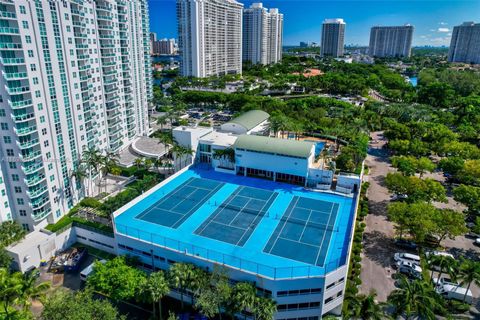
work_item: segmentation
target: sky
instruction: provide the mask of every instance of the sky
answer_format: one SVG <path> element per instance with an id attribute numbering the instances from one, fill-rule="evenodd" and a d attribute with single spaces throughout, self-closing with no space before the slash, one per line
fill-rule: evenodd
<path id="1" fill-rule="evenodd" d="M 449 45 L 452 27 L 466 21 L 473 21 L 480 22 L 480 0 L 385 0 L 381 1 L 343 0 L 269 0 L 263 2 L 265 8 L 279 8 L 280 12 L 284 14 L 284 45 L 298 45 L 300 41 L 320 42 L 320 34 L 322 21 L 327 18 L 344 18 L 346 25 L 345 45 L 368 45 L 370 28 L 375 25 L 403 25 L 409 23 L 415 27 L 413 45 L 418 46 L 430 45 L 435 46 Z M 156 32 L 159 38 L 177 38 L 175 0 L 149 0 L 151 31 Z M 256 1 L 238 0 L 246 6 Z"/>

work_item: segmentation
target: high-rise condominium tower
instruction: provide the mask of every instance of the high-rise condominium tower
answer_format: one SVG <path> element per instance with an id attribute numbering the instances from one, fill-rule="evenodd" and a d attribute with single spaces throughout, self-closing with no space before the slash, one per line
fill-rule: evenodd
<path id="1" fill-rule="evenodd" d="M 243 5 L 233 0 L 177 0 L 177 9 L 179 48 L 181 56 L 181 72 L 183 76 L 205 77 L 217 75 L 234 74 L 241 74 L 242 68 L 242 17 Z"/>
<path id="2" fill-rule="evenodd" d="M 16 219 L 30 231 L 35 226 L 41 227 L 56 221 L 84 196 L 83 184 L 74 175 L 84 150 L 94 148 L 103 151 L 116 152 L 126 147 L 135 137 L 148 133 L 147 101 L 151 95 L 150 48 L 148 12 L 147 0 L 74 0 L 54 1 L 32 0 L 0 0 L 0 136 L 0 221 Z"/>
<path id="3" fill-rule="evenodd" d="M 283 23 L 283 14 L 279 14 L 278 9 L 270 9 L 270 11 L 263 7 L 262 3 L 253 3 L 250 8 L 245 9 L 243 13 L 243 60 L 252 62 L 254 64 L 262 64 L 266 65 L 280 61 L 282 57 Z"/>
<path id="4" fill-rule="evenodd" d="M 344 52 L 344 43 L 345 29 L 346 25 L 343 19 L 325 19 L 322 26 L 321 51 L 321 57 L 339 57 L 343 56 Z"/>
<path id="5" fill-rule="evenodd" d="M 448 59 L 449 62 L 460 62 L 469 63 L 480 64 L 480 23 L 468 22 L 464 22 L 462 25 L 454 27 L 452 34 L 451 42 L 449 50 Z"/>
<path id="6" fill-rule="evenodd" d="M 386 27 L 376 26 L 371 28 L 369 48 L 369 55 L 376 57 L 410 57 L 414 27 L 410 25 L 406 25 L 404 26 L 384 26 Z"/>

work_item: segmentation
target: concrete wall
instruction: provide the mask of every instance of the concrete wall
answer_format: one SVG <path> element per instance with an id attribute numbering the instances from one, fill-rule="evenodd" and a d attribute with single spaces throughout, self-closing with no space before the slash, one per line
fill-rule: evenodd
<path id="1" fill-rule="evenodd" d="M 246 167 L 289 174 L 307 177 L 309 161 L 309 159 L 286 157 L 278 155 L 245 151 L 235 150 L 236 166 Z"/>

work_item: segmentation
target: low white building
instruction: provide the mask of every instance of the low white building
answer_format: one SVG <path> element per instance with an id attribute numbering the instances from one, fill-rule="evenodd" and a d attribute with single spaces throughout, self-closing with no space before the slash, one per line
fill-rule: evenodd
<path id="1" fill-rule="evenodd" d="M 224 124 L 220 126 L 220 131 L 227 132 L 238 135 L 247 134 L 264 135 L 268 133 L 269 127 L 268 118 L 269 120 L 269 114 L 263 111 L 259 110 L 251 110 L 239 116 Z"/>

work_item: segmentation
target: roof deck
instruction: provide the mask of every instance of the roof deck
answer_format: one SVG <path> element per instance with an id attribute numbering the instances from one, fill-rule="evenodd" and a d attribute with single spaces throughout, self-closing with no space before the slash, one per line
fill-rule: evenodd
<path id="1" fill-rule="evenodd" d="M 298 186 L 217 172 L 210 170 L 191 168 L 168 179 L 115 213 L 115 227 L 118 234 L 149 242 L 164 248 L 225 265 L 271 279 L 284 279 L 310 277 L 320 277 L 346 263 L 347 254 L 354 214 L 355 197 L 326 193 L 314 192 Z"/>

